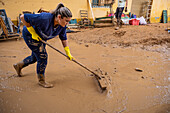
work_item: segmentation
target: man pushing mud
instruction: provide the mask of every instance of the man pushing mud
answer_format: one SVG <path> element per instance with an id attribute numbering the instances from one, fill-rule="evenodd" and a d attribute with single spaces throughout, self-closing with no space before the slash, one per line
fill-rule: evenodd
<path id="1" fill-rule="evenodd" d="M 36 62 L 37 62 L 37 66 L 36 70 L 37 70 L 38 81 L 39 85 L 45 88 L 49 88 L 53 87 L 53 84 L 47 83 L 45 80 L 45 71 L 47 64 L 47 60 L 48 56 L 46 50 L 46 44 L 42 43 L 41 40 L 42 40 L 46 41 L 55 37 L 58 35 L 63 45 L 65 51 L 69 59 L 71 60 L 74 58 L 73 57 L 70 52 L 68 45 L 67 37 L 66 32 L 66 25 L 68 24 L 72 17 L 72 14 L 70 10 L 61 3 L 56 7 L 56 9 L 49 13 L 31 14 L 25 14 L 20 17 L 24 25 L 22 33 L 23 35 L 24 40 L 27 45 L 32 52 L 32 54 L 21 61 L 13 65 L 19 77 L 23 76 L 22 75 L 21 70 L 25 67 Z"/>

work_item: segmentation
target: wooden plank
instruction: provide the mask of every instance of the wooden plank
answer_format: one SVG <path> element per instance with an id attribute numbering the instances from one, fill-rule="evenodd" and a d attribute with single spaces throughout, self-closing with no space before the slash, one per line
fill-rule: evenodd
<path id="1" fill-rule="evenodd" d="M 105 19 L 112 19 L 114 17 L 112 16 L 108 17 L 102 17 L 96 18 L 96 20 Z"/>
<path id="2" fill-rule="evenodd" d="M 112 20 L 97 20 L 95 21 L 93 22 L 95 23 L 112 23 Z"/>
<path id="3" fill-rule="evenodd" d="M 5 38 L 2 36 L 0 36 L 0 41 L 3 40 L 15 39 L 19 39 L 17 35 L 16 37 Z"/>
<path id="4" fill-rule="evenodd" d="M 0 24 L 4 32 L 6 38 L 8 38 L 8 31 L 3 20 L 1 16 L 0 17 Z"/>

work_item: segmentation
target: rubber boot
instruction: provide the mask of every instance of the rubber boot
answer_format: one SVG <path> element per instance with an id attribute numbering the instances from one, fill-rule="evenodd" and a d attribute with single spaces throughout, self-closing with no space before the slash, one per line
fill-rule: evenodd
<path id="1" fill-rule="evenodd" d="M 13 66 L 17 73 L 20 78 L 22 75 L 21 69 L 23 68 L 24 64 L 24 63 L 25 62 L 21 61 L 17 63 L 13 65 Z"/>
<path id="2" fill-rule="evenodd" d="M 46 88 L 52 88 L 53 86 L 54 85 L 47 82 L 45 82 L 45 78 L 43 74 L 38 74 L 38 78 L 39 80 L 38 84 L 43 87 Z"/>

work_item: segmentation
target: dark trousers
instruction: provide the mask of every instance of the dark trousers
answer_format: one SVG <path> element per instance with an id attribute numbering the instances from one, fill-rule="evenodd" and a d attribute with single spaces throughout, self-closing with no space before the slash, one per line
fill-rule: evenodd
<path id="1" fill-rule="evenodd" d="M 124 7 L 117 7 L 116 12 L 116 18 L 118 23 L 121 18 L 122 12 L 123 14 Z"/>
<path id="2" fill-rule="evenodd" d="M 39 41 L 37 41 L 33 39 L 32 40 L 31 34 L 29 35 L 25 35 L 23 30 L 23 37 L 27 45 L 30 49 L 32 52 L 32 54 L 24 59 L 23 62 L 24 60 L 24 67 L 25 67 L 36 62 L 37 62 L 37 72 L 38 76 L 40 74 L 44 74 L 45 72 L 46 67 L 47 65 L 47 61 L 48 55 L 45 48 L 46 44 L 43 43 Z"/>

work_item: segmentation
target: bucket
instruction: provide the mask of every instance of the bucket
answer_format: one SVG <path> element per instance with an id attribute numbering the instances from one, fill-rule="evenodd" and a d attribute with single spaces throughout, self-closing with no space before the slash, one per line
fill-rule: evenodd
<path id="1" fill-rule="evenodd" d="M 133 19 L 129 21 L 129 24 L 132 25 L 139 25 L 139 21 L 141 20 Z"/>

